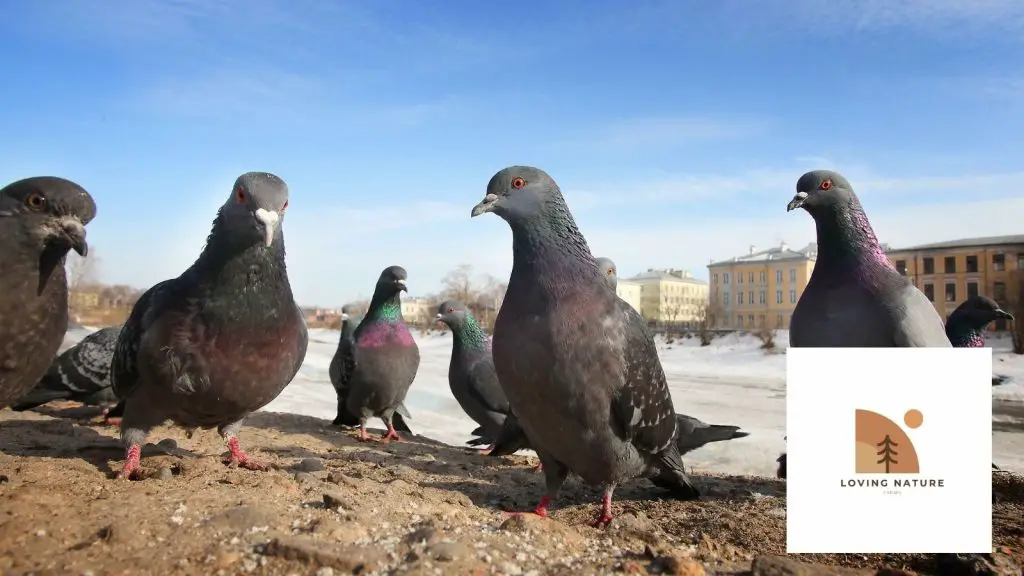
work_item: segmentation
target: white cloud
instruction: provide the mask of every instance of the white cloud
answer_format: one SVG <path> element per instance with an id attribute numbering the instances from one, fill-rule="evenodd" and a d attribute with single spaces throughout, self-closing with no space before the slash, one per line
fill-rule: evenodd
<path id="1" fill-rule="evenodd" d="M 660 149 L 701 142 L 742 139 L 763 134 L 770 126 L 770 121 L 757 118 L 746 119 L 735 115 L 728 118 L 697 116 L 663 117 L 640 117 L 611 122 L 604 126 L 590 131 L 570 140 L 552 143 L 550 147 L 562 150 L 582 150 L 618 153 L 649 149 Z"/>

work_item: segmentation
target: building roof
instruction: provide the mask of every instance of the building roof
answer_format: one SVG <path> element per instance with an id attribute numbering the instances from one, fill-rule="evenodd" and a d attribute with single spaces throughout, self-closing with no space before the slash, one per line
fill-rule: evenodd
<path id="1" fill-rule="evenodd" d="M 977 237 L 960 239 L 926 244 L 887 250 L 889 252 L 900 252 L 965 248 L 1021 244 L 1024 244 L 1024 235 L 1005 235 L 1003 236 Z"/>
<path id="2" fill-rule="evenodd" d="M 758 251 L 755 246 L 750 246 L 748 254 L 717 262 L 710 263 L 708 267 L 726 266 L 736 264 L 791 260 L 815 260 L 817 255 L 817 243 L 810 243 L 802 249 L 792 249 L 783 241 L 778 246 Z"/>
<path id="3" fill-rule="evenodd" d="M 653 269 L 653 268 L 638 274 L 626 280 L 638 283 L 643 283 L 655 281 L 662 281 L 679 282 L 702 285 L 706 285 L 708 282 L 693 277 L 688 270 L 668 268 L 670 269 Z"/>

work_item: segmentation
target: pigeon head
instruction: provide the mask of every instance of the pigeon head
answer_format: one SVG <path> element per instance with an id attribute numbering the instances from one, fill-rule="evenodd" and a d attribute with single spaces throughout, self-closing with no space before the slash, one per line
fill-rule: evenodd
<path id="1" fill-rule="evenodd" d="M 526 166 L 512 166 L 504 169 L 495 174 L 488 183 L 485 198 L 472 209 L 471 218 L 485 213 L 493 212 L 510 223 L 525 222 L 543 216 L 547 204 L 553 201 L 563 202 L 558 187 L 550 176 L 540 169 Z"/>
<path id="2" fill-rule="evenodd" d="M 471 313 L 465 305 L 456 300 L 446 300 L 439 305 L 435 319 L 436 321 L 445 323 L 449 328 L 455 329 L 461 325 Z"/>
<path id="3" fill-rule="evenodd" d="M 90 194 L 76 183 L 59 177 L 33 177 L 14 182 L 0 190 L 0 217 L 16 217 L 22 224 L 25 236 L 32 248 L 37 250 L 45 256 L 40 262 L 49 261 L 51 270 L 72 248 L 81 256 L 88 256 L 85 226 L 96 216 L 96 206 Z"/>
<path id="4" fill-rule="evenodd" d="M 407 291 L 407 272 L 402 266 L 390 266 L 382 271 L 375 287 L 375 296 L 379 295 L 385 299 L 393 297 L 402 291 Z"/>
<path id="5" fill-rule="evenodd" d="M 801 207 L 813 216 L 817 214 L 849 203 L 855 196 L 851 185 L 843 176 L 833 171 L 825 170 L 815 170 L 804 174 L 799 179 L 796 186 L 796 194 L 787 206 L 787 212 Z"/>
<path id="6" fill-rule="evenodd" d="M 237 240 L 249 247 L 260 244 L 269 248 L 281 235 L 281 224 L 289 202 L 289 194 L 287 184 L 276 175 L 263 172 L 250 172 L 237 177 L 229 197 L 221 209 L 220 216 L 229 233 Z"/>
<path id="7" fill-rule="evenodd" d="M 357 314 L 359 310 L 357 304 L 345 304 L 341 310 L 341 318 L 343 321 L 348 319 L 353 315 Z"/>
<path id="8" fill-rule="evenodd" d="M 607 284 L 615 291 L 617 284 L 617 271 L 615 263 L 610 258 L 604 257 L 595 258 L 597 265 L 601 272 L 605 276 Z"/>
<path id="9" fill-rule="evenodd" d="M 987 297 L 979 295 L 970 297 L 955 310 L 950 316 L 947 323 L 948 327 L 974 331 L 981 331 L 992 322 L 999 319 L 1014 320 L 1014 316 L 1000 307 L 998 303 Z"/>

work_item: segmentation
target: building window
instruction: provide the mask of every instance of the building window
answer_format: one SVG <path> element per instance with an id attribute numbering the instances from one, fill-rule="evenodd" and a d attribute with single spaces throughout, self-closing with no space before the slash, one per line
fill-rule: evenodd
<path id="1" fill-rule="evenodd" d="M 796 290 L 792 289 L 789 292 L 790 299 L 790 303 L 796 304 L 797 300 L 797 294 Z"/>
<path id="2" fill-rule="evenodd" d="M 925 283 L 923 287 L 923 291 L 929 301 L 934 302 L 934 285 L 930 283 Z"/>
<path id="3" fill-rule="evenodd" d="M 717 273 L 716 272 L 713 276 L 715 286 L 716 285 L 719 283 L 719 277 Z"/>
<path id="4" fill-rule="evenodd" d="M 724 292 L 723 295 L 723 302 L 727 305 L 731 305 L 731 301 L 730 296 L 732 295 L 728 292 Z"/>
<path id="5" fill-rule="evenodd" d="M 780 328 L 781 329 L 785 328 L 784 323 L 784 315 L 782 314 L 778 314 L 776 318 L 776 328 Z"/>
<path id="6" fill-rule="evenodd" d="M 743 279 L 744 277 L 742 272 L 738 273 L 736 278 L 737 280 L 737 283 L 743 283 Z"/>
<path id="7" fill-rule="evenodd" d="M 965 260 L 966 268 L 966 273 L 976 273 L 979 271 L 978 266 L 978 257 L 975 255 L 968 255 Z"/>
<path id="8" fill-rule="evenodd" d="M 755 318 L 753 314 L 749 314 L 747 320 L 748 320 L 748 324 L 751 328 L 755 326 Z"/>
<path id="9" fill-rule="evenodd" d="M 1020 270 L 1024 270 L 1024 253 L 1018 253 L 1017 256 L 1017 269 Z"/>
<path id="10" fill-rule="evenodd" d="M 945 285 L 945 302 L 956 302 L 956 282 L 947 282 Z"/>
<path id="11" fill-rule="evenodd" d="M 763 284 L 766 280 L 766 273 L 762 270 L 759 274 L 759 282 Z"/>
<path id="12" fill-rule="evenodd" d="M 759 304 L 766 304 L 766 291 L 761 290 L 759 293 Z"/>
<path id="13" fill-rule="evenodd" d="M 930 257 L 924 257 L 923 260 L 923 274 L 934 274 L 934 258 Z"/>
<path id="14" fill-rule="evenodd" d="M 754 293 L 753 291 L 749 291 L 748 294 L 748 303 L 750 304 L 754 304 Z"/>
<path id="15" fill-rule="evenodd" d="M 741 315 L 737 315 L 737 328 L 742 328 L 743 326 L 743 316 Z"/>
<path id="16" fill-rule="evenodd" d="M 737 295 L 737 304 L 742 306 L 743 302 L 743 293 L 741 290 Z"/>
<path id="17" fill-rule="evenodd" d="M 977 282 L 967 282 L 967 297 L 969 298 L 978 296 L 979 292 L 979 287 Z"/>
<path id="18" fill-rule="evenodd" d="M 778 304 L 782 304 L 783 302 L 783 292 L 781 289 L 776 291 L 776 303 Z"/>
<path id="19" fill-rule="evenodd" d="M 780 268 L 779 270 L 776 270 L 776 282 L 780 284 L 783 280 L 783 272 Z"/>
<path id="20" fill-rule="evenodd" d="M 730 284 L 730 274 L 728 273 L 724 273 L 723 276 L 723 284 L 727 285 Z"/>
<path id="21" fill-rule="evenodd" d="M 998 303 L 1002 304 L 1006 303 L 1006 284 L 1003 282 L 993 282 L 993 299 Z"/>
<path id="22" fill-rule="evenodd" d="M 905 276 L 907 274 L 906 267 L 906 260 L 896 260 L 895 265 L 896 269 L 900 274 Z"/>
<path id="23" fill-rule="evenodd" d="M 790 270 L 789 268 L 789 278 L 790 282 L 796 282 L 796 270 L 795 268 L 791 268 Z"/>
<path id="24" fill-rule="evenodd" d="M 949 273 L 956 273 L 956 261 L 955 256 L 944 257 L 944 272 L 948 274 Z"/>
<path id="25" fill-rule="evenodd" d="M 996 271 L 1005 271 L 1005 254 L 993 254 L 992 258 L 993 270 Z"/>
<path id="26" fill-rule="evenodd" d="M 763 315 L 759 315 L 758 320 L 758 325 L 762 327 L 766 326 L 766 316 L 762 314 Z"/>
<path id="27" fill-rule="evenodd" d="M 748 275 L 748 283 L 753 284 L 754 282 L 754 274 L 753 272 L 749 272 Z"/>

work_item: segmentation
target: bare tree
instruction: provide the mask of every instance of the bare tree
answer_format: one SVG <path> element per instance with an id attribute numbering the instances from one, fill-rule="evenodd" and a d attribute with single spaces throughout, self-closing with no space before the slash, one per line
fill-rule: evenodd
<path id="1" fill-rule="evenodd" d="M 442 294 L 445 298 L 455 299 L 469 306 L 475 298 L 475 293 L 473 285 L 473 267 L 469 264 L 461 264 L 453 270 L 449 271 L 442 280 L 443 289 Z"/>
<path id="2" fill-rule="evenodd" d="M 68 287 L 71 292 L 78 292 L 87 288 L 96 286 L 99 280 L 98 271 L 99 260 L 94 248 L 89 252 L 87 257 L 83 257 L 73 252 L 69 253 L 67 258 L 66 265 L 68 280 Z"/>
<path id="3" fill-rule="evenodd" d="M 695 313 L 699 338 L 701 346 L 708 346 L 711 342 L 714 336 L 712 329 L 720 316 L 716 312 L 717 308 L 711 297 L 698 305 Z"/>
<path id="4" fill-rule="evenodd" d="M 767 316 L 757 331 L 756 335 L 761 342 L 763 349 L 768 350 L 775 348 L 775 320 L 768 320 Z"/>

